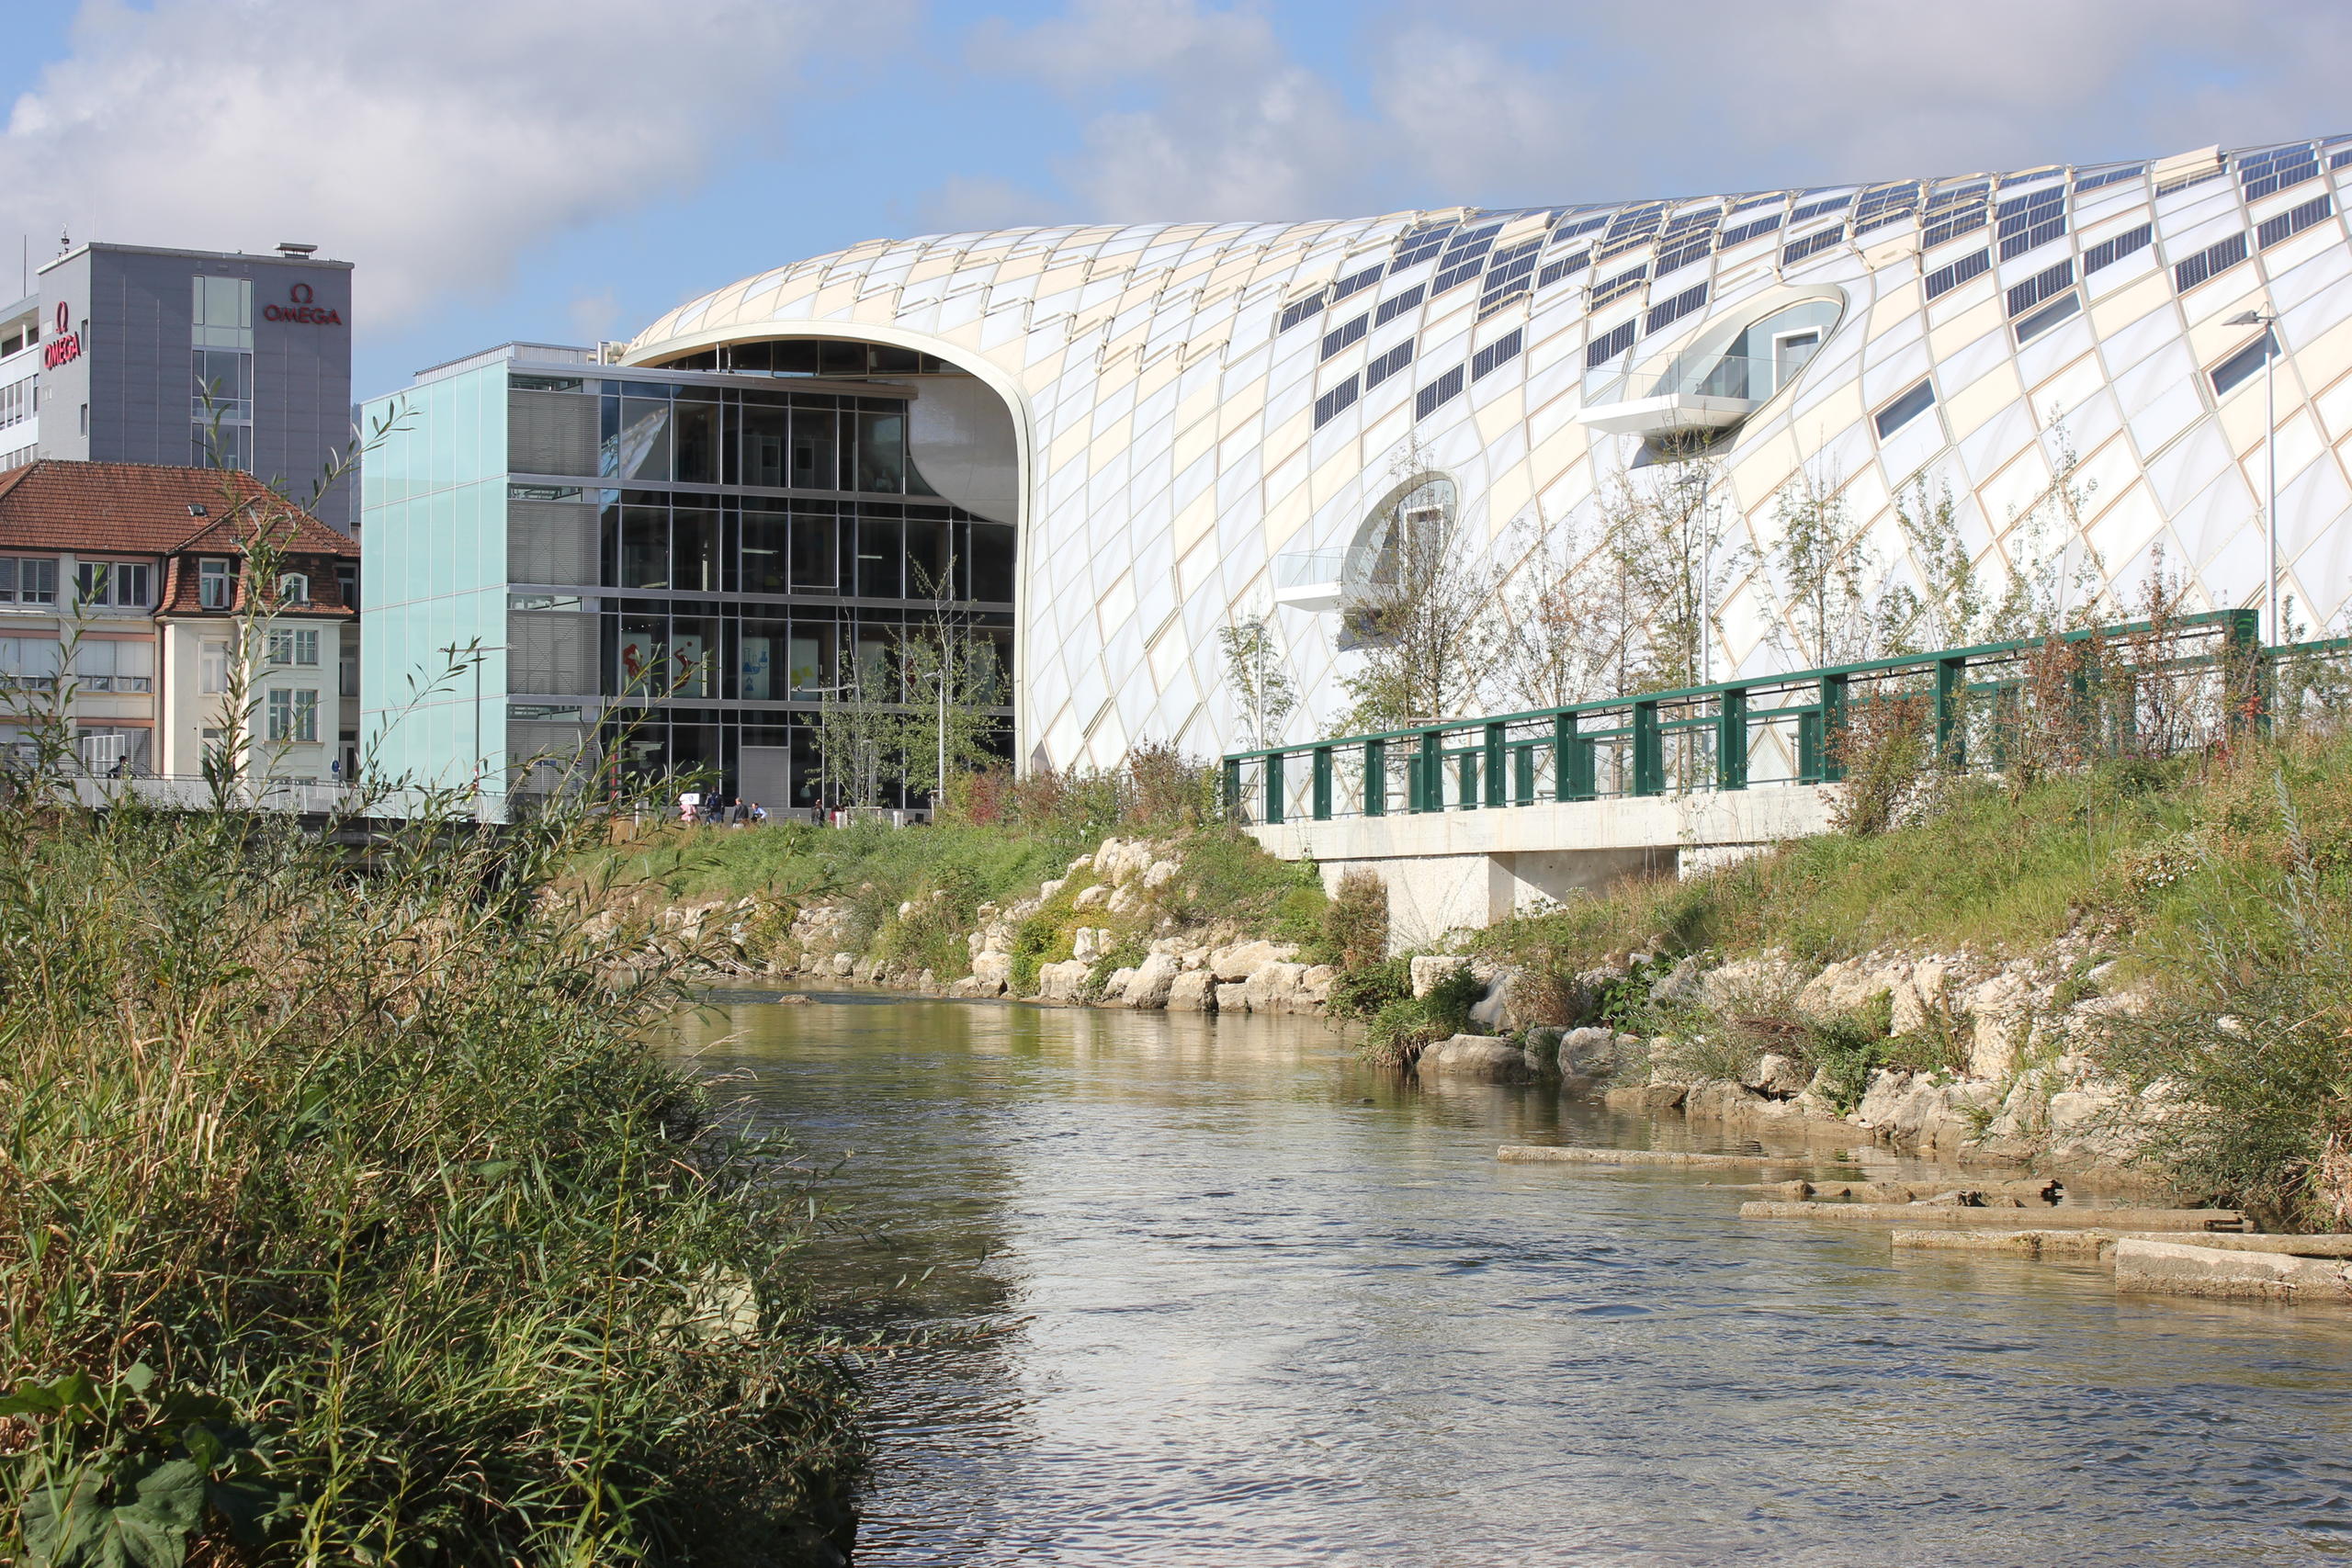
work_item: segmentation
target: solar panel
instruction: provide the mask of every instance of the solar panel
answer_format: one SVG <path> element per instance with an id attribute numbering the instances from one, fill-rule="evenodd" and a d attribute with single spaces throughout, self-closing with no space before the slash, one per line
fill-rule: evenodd
<path id="1" fill-rule="evenodd" d="M 1785 265 L 1807 259 L 1841 243 L 1844 236 L 1844 225 L 1838 224 L 1818 231 L 1784 247 L 1781 255 L 1781 264 Z"/>
<path id="2" fill-rule="evenodd" d="M 1588 309 L 1598 309 L 1641 288 L 1649 276 L 1648 265 L 1643 264 L 1593 286 Z"/>
<path id="3" fill-rule="evenodd" d="M 1852 193 L 1842 195 L 1802 206 L 1790 214 L 1789 220 L 1792 224 L 1801 222 L 1814 217 L 1847 208 L 1855 199 Z"/>
<path id="4" fill-rule="evenodd" d="M 1727 250 L 1736 245 L 1780 230 L 1784 220 L 1784 214 L 1775 213 L 1767 217 L 1752 220 L 1748 223 L 1724 230 L 1718 239 L 1718 250 Z"/>
<path id="5" fill-rule="evenodd" d="M 2062 236 L 2065 231 L 2064 186 L 2053 186 L 1998 204 L 1997 213 L 2001 256 L 2005 261 Z"/>
<path id="6" fill-rule="evenodd" d="M 1548 263 L 1544 265 L 1538 277 L 1538 288 L 1548 288 L 1565 278 L 1586 268 L 1590 263 L 1590 252 L 1579 252 L 1573 255 Z"/>
<path id="7" fill-rule="evenodd" d="M 1318 292 L 1312 296 L 1294 302 L 1283 310 L 1279 321 L 1278 333 L 1287 331 L 1323 310 L 1327 303 L 1326 294 Z"/>
<path id="8" fill-rule="evenodd" d="M 1385 264 L 1377 264 L 1339 282 L 1333 290 L 1331 298 L 1334 303 L 1377 283 L 1385 273 Z"/>
<path id="9" fill-rule="evenodd" d="M 2143 224 L 2091 247 L 2084 253 L 2083 271 L 2086 276 L 2148 246 L 2153 241 L 2153 225 Z"/>
<path id="10" fill-rule="evenodd" d="M 2241 233 L 2233 235 L 2175 265 L 2177 292 L 2185 292 L 2245 260 L 2249 254 L 2246 235 Z"/>
<path id="11" fill-rule="evenodd" d="M 1587 355 L 1588 368 L 1597 367 L 1631 348 L 1635 340 L 1636 325 L 1631 319 L 1588 344 Z"/>
<path id="12" fill-rule="evenodd" d="M 1932 300 L 1969 281 L 1988 272 L 1992 265 L 1989 251 L 1980 251 L 1949 265 L 1928 276 L 1925 281 L 1926 299 Z"/>
<path id="13" fill-rule="evenodd" d="M 2261 222 L 2257 229 L 2257 246 L 2265 249 L 2324 220 L 2333 215 L 2332 197 L 2324 195 Z"/>
<path id="14" fill-rule="evenodd" d="M 1484 378 L 1503 364 L 1518 356 L 1523 348 L 1523 329 L 1516 329 L 1476 352 L 1472 359 L 1471 378 L 1475 380 Z"/>
<path id="15" fill-rule="evenodd" d="M 1645 330 L 1653 333 L 1703 307 L 1707 299 L 1709 285 L 1702 283 L 1679 293 L 1651 309 L 1646 319 Z"/>
<path id="16" fill-rule="evenodd" d="M 1421 389 L 1416 398 L 1416 420 L 1425 418 L 1438 408 L 1462 392 L 1465 384 L 1464 367 L 1457 366 L 1442 376 L 1434 382 Z"/>
<path id="17" fill-rule="evenodd" d="M 1419 307 L 1427 294 L 1427 284 L 1418 284 L 1380 303 L 1374 312 L 1374 327 L 1385 325 L 1397 315 Z"/>
<path id="18" fill-rule="evenodd" d="M 1363 374 L 1364 389 L 1368 391 L 1407 367 L 1412 359 L 1416 344 L 1408 340 L 1371 359 Z"/>
<path id="19" fill-rule="evenodd" d="M 1358 400 L 1360 390 L 1357 376 L 1352 376 L 1322 395 L 1315 404 L 1314 427 L 1319 428 Z"/>
<path id="20" fill-rule="evenodd" d="M 2078 194 L 2129 180 L 2139 179 L 2145 174 L 2146 164 L 2132 164 L 2078 176 L 2073 188 Z"/>
<path id="21" fill-rule="evenodd" d="M 1360 315 L 1327 333 L 1322 340 L 1320 357 L 1327 360 L 1364 337 L 1369 330 L 1369 315 Z"/>
<path id="22" fill-rule="evenodd" d="M 2075 278 L 2075 264 L 2071 258 L 2008 289 L 2007 298 L 2008 316 L 2015 318 L 2073 285 Z"/>
<path id="23" fill-rule="evenodd" d="M 2317 176 L 2320 171 L 2312 147 L 2306 143 L 2245 156 L 2238 163 L 2246 199 L 2254 200 Z"/>

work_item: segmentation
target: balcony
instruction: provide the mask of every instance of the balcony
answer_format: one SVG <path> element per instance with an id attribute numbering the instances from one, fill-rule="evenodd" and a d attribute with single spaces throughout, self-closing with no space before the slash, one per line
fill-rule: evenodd
<path id="1" fill-rule="evenodd" d="M 1810 355 L 1756 357 L 1711 352 L 1677 354 L 1659 372 L 1635 372 L 1627 388 L 1643 387 L 1640 395 L 1586 405 L 1575 417 L 1586 427 L 1604 433 L 1657 437 L 1681 432 L 1714 432 L 1742 422 L 1797 373 Z"/>
<path id="2" fill-rule="evenodd" d="M 1335 547 L 1330 548 L 1277 555 L 1273 562 L 1273 602 L 1278 605 L 1315 613 L 1343 608 L 1368 576 L 1372 552 L 1363 547 Z"/>

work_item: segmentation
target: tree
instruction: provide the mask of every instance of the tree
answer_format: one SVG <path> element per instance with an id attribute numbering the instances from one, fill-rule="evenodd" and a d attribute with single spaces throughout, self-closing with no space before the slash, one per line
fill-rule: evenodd
<path id="1" fill-rule="evenodd" d="M 879 806 L 885 776 L 902 758 L 905 724 L 895 650 L 882 643 L 865 643 L 845 651 L 839 664 L 837 684 L 822 689 L 813 736 L 819 763 L 820 796 L 852 807 Z"/>
<path id="2" fill-rule="evenodd" d="M 1668 689 L 1703 684 L 1713 673 L 1711 649 L 1720 631 L 1719 585 L 1745 570 L 1748 552 L 1734 537 L 1725 503 L 1728 484 L 1720 459 L 1706 455 L 1696 434 L 1652 448 L 1660 459 L 1645 471 L 1650 478 L 1637 483 L 1629 479 L 1619 503 L 1623 513 L 1611 535 L 1629 607 L 1637 606 L 1644 627 L 1637 650 L 1628 648 L 1626 673 L 1647 689 Z"/>
<path id="3" fill-rule="evenodd" d="M 1833 473 L 1807 464 L 1783 484 L 1774 497 L 1775 537 L 1767 554 L 1768 569 L 1777 582 L 1781 605 L 1770 635 L 1797 668 L 1821 668 L 1872 658 L 1879 639 L 1869 590 L 1882 570 L 1860 531 L 1854 525 Z"/>
<path id="4" fill-rule="evenodd" d="M 1403 479 L 1373 523 L 1368 570 L 1344 622 L 1361 661 L 1340 680 L 1352 704 L 1345 724 L 1358 733 L 1399 728 L 1464 712 L 1476 705 L 1493 640 L 1487 622 L 1496 585 L 1487 562 L 1459 546 L 1449 482 L 1413 482 L 1427 471 L 1417 448 L 1408 447 L 1396 467 Z"/>
<path id="5" fill-rule="evenodd" d="M 1225 661 L 1227 679 L 1238 705 L 1246 736 L 1252 750 L 1278 745 L 1285 720 L 1297 705 L 1295 687 L 1282 665 L 1282 655 L 1272 626 L 1262 617 L 1253 616 L 1220 628 L 1218 637 Z"/>
<path id="6" fill-rule="evenodd" d="M 1893 509 L 1919 590 L 1899 583 L 1888 588 L 1884 645 L 1888 653 L 1915 653 L 1974 645 L 1991 639 L 1991 617 L 1971 553 L 1957 524 L 1955 501 L 1948 484 L 1939 485 L 1931 496 L 1924 474 L 1893 498 Z"/>
<path id="7" fill-rule="evenodd" d="M 941 795 L 948 778 L 986 768 L 996 759 L 987 744 L 998 727 L 990 709 L 1005 704 L 1003 672 L 993 643 L 975 634 L 969 613 L 951 596 L 956 565 L 952 557 L 939 578 L 916 568 L 918 592 L 931 603 L 926 617 L 910 626 L 898 652 L 907 702 L 901 743 L 907 789 L 913 795 Z"/>
<path id="8" fill-rule="evenodd" d="M 1631 652 L 1639 640 L 1645 618 L 1637 609 L 1622 551 L 1615 547 L 1623 513 L 1623 498 L 1614 496 L 1602 502 L 1603 536 L 1596 543 L 1573 523 L 1553 529 L 1538 505 L 1532 527 L 1514 542 L 1515 562 L 1502 585 L 1493 684 L 1503 704 L 1524 711 L 1565 706 L 1618 693 L 1629 678 Z"/>

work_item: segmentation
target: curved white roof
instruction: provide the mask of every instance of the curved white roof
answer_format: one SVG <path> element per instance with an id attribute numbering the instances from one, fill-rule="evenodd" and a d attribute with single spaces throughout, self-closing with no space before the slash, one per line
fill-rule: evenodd
<path id="1" fill-rule="evenodd" d="M 1826 298 L 1836 326 L 1801 378 L 1749 415 L 1724 453 L 1733 504 L 1760 544 L 1770 532 L 1774 493 L 1802 469 L 1833 479 L 1855 522 L 1886 531 L 1894 493 L 1919 478 L 1951 489 L 1972 548 L 1996 560 L 2016 521 L 2049 491 L 2061 440 L 2081 458 L 2080 534 L 2117 584 L 2144 574 L 2155 547 L 2216 604 L 2256 602 L 2260 589 L 2261 399 L 2217 394 L 2209 372 L 2250 336 L 2225 318 L 2275 302 L 2287 351 L 2279 378 L 2281 559 L 2307 621 L 2336 618 L 2352 594 L 2352 254 L 2335 190 L 2351 176 L 2352 138 L 2233 153 L 1713 197 L 1500 211 L 1461 209 L 1312 223 L 1058 227 L 870 242 L 752 276 L 674 310 L 638 334 L 625 357 L 650 364 L 723 341 L 830 334 L 925 348 L 979 374 L 1012 403 L 1025 450 L 1020 640 L 1023 745 L 1059 764 L 1113 762 L 1134 739 L 1171 739 L 1209 753 L 1235 740 L 1217 667 L 1216 626 L 1271 604 L 1274 558 L 1347 544 L 1408 452 L 1455 477 L 1472 536 L 1512 545 L 1589 515 L 1604 480 L 1628 469 L 1640 443 L 1597 412 L 1643 397 L 1676 349 L 1708 348 L 1783 301 Z M 1322 729 L 1337 710 L 1333 619 L 1281 610 L 1283 640 L 1307 703 L 1295 729 Z M 1775 597 L 1754 574 L 1725 589 L 1718 671 L 1770 669 Z M 1881 434 L 1883 414 L 1925 384 L 1934 404 Z"/>

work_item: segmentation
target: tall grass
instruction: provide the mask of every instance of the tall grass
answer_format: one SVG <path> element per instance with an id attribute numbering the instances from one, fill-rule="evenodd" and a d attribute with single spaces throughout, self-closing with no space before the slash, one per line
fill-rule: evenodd
<path id="1" fill-rule="evenodd" d="M 0 1383 L 1 1558 L 54 1563 L 837 1562 L 849 1528 L 844 1489 L 862 1456 L 839 1361 L 813 1326 L 793 1261 L 808 1220 L 781 1145 L 729 1135 L 693 1081 L 641 1043 L 643 1027 L 680 998 L 671 963 L 616 949 L 582 917 L 593 889 L 554 893 L 553 874 L 581 853 L 594 825 L 562 810 L 497 835 L 420 824 L 375 849 L 366 863 L 257 812 L 90 814 L 23 791 L 0 803 Z"/>

